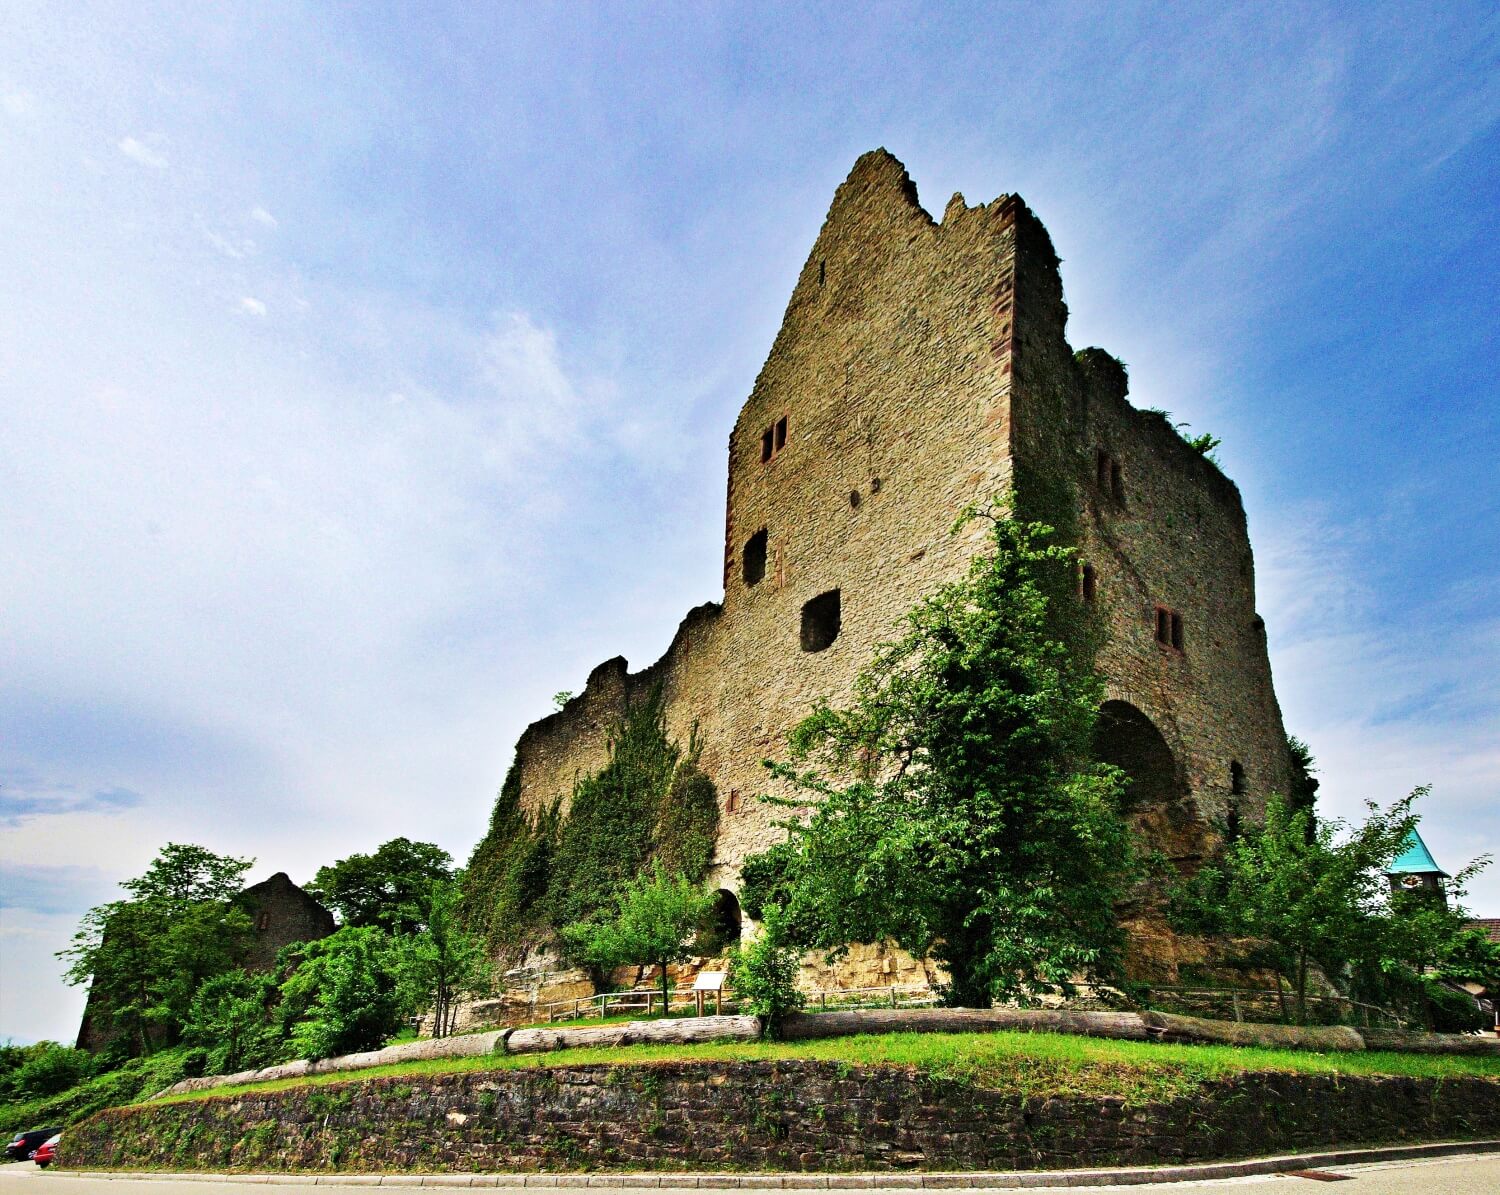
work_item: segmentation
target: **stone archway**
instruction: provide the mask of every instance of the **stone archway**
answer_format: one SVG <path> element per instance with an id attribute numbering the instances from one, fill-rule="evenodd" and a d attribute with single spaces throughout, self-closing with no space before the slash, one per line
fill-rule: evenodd
<path id="1" fill-rule="evenodd" d="M 710 918 L 708 940 L 712 944 L 715 953 L 723 953 L 741 941 L 743 919 L 741 907 L 736 895 L 728 889 L 719 889 L 716 894 Z"/>
<path id="2" fill-rule="evenodd" d="M 1161 731 L 1141 710 L 1126 701 L 1112 700 L 1103 704 L 1095 731 L 1095 758 L 1121 768 L 1129 779 L 1123 808 L 1145 851 L 1160 852 L 1179 867 L 1192 867 L 1204 857 L 1206 828 L 1197 817 L 1183 771 Z"/>

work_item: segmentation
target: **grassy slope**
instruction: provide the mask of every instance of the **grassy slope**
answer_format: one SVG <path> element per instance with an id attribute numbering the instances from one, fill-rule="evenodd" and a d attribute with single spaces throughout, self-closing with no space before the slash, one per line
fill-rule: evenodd
<path id="1" fill-rule="evenodd" d="M 939 1077 L 1025 1095 L 1120 1096 L 1135 1104 L 1187 1094 L 1203 1081 L 1246 1070 L 1428 1077 L 1477 1076 L 1500 1080 L 1500 1058 L 1361 1052 L 1329 1054 L 1228 1046 L 1192 1046 L 1106 1040 L 1040 1033 L 1001 1032 L 962 1034 L 888 1034 L 791 1043 L 721 1043 L 686 1046 L 657 1045 L 565 1050 L 546 1054 L 439 1059 L 218 1089 L 167 1097 L 161 1103 L 230 1097 L 250 1091 L 271 1091 L 313 1084 L 357 1082 L 375 1078 L 578 1065 L 792 1059 L 824 1060 L 849 1065 L 915 1066 Z"/>

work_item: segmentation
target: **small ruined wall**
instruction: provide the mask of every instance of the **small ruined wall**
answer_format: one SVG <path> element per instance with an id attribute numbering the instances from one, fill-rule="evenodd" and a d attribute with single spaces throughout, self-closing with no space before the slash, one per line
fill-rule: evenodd
<path id="1" fill-rule="evenodd" d="M 542 1068 L 386 1079 L 109 1110 L 68 1131 L 59 1152 L 62 1168 L 254 1169 L 260 1171 L 455 1171 L 749 1168 L 791 1170 L 1009 1169 L 1200 1160 L 1333 1145 L 1480 1136 L 1500 1132 L 1500 1081 L 1472 1078 L 1440 1080 L 1250 1073 L 1203 1085 L 1171 1101 L 1133 1105 L 1120 1098 L 1025 1098 L 938 1079 L 910 1070 L 785 1059 L 776 1061 Z"/>

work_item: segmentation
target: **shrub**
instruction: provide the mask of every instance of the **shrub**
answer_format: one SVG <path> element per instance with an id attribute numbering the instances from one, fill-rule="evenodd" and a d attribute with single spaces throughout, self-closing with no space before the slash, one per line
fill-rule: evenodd
<path id="1" fill-rule="evenodd" d="M 803 1007 L 805 996 L 795 985 L 802 954 L 781 941 L 780 915 L 776 908 L 766 908 L 761 932 L 753 941 L 735 951 L 731 961 L 730 985 L 744 1010 L 762 1018 L 767 1036 L 775 1038 L 783 1017 Z"/>

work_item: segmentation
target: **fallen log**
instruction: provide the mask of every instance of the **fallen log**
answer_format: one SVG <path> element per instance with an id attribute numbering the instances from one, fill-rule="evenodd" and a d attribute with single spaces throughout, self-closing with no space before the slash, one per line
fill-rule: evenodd
<path id="1" fill-rule="evenodd" d="M 830 1037 L 904 1032 L 935 1033 L 991 1032 L 1005 1030 L 1044 1032 L 1140 1041 L 1151 1040 L 1150 1028 L 1140 1012 L 1002 1008 L 980 1009 L 946 1008 L 848 1010 L 786 1016 L 782 1022 L 779 1035 L 786 1040 L 805 1040 Z"/>
<path id="2" fill-rule="evenodd" d="M 503 1051 L 508 1054 L 523 1054 L 549 1052 L 562 1049 L 608 1047 L 641 1044 L 688 1044 L 719 1041 L 755 1041 L 761 1037 L 760 1021 L 755 1016 L 707 1016 L 701 1017 L 629 1022 L 622 1024 L 556 1029 L 537 1028 L 512 1030 L 503 1040 Z"/>
<path id="3" fill-rule="evenodd" d="M 1366 1042 L 1359 1031 L 1347 1026 L 1294 1026 L 1264 1023 L 1246 1023 L 1212 1020 L 1158 1012 L 1146 1012 L 1141 1015 L 1153 1040 L 1172 1043 L 1199 1044 L 1218 1044 L 1321 1051 L 1360 1051 L 1366 1048 Z"/>
<path id="4" fill-rule="evenodd" d="M 1387 1029 L 1361 1029 L 1360 1032 L 1368 1049 L 1437 1054 L 1486 1055 L 1500 1057 L 1500 1037 L 1475 1035 Z"/>
<path id="5" fill-rule="evenodd" d="M 493 1053 L 506 1031 L 492 1031 L 483 1033 L 408 1042 L 376 1050 L 312 1061 L 300 1059 L 263 1068 L 224 1075 L 184 1079 L 150 1098 L 206 1090 L 224 1086 L 264 1082 L 315 1074 L 360 1070 L 395 1063 L 435 1058 L 459 1057 Z"/>

